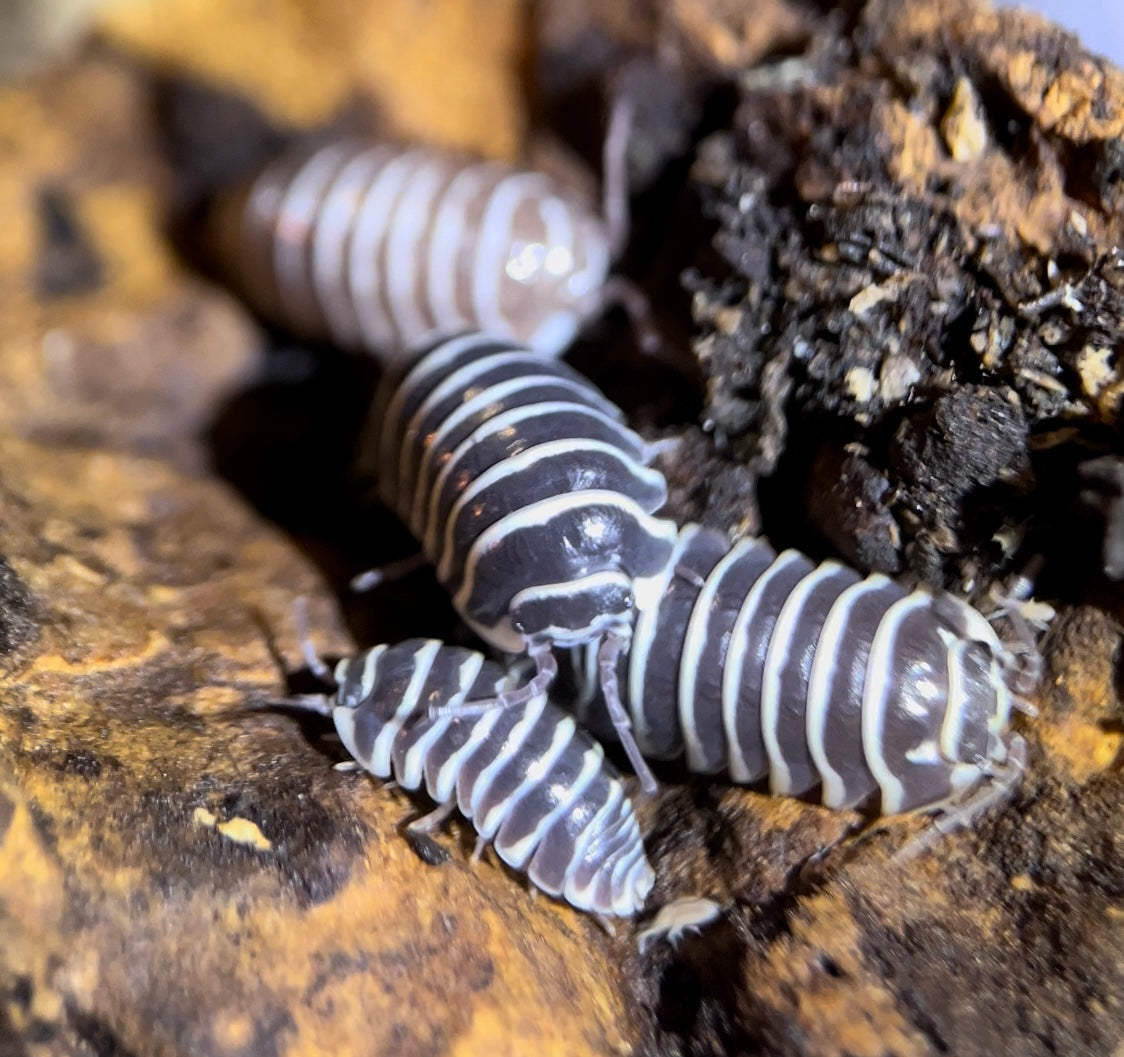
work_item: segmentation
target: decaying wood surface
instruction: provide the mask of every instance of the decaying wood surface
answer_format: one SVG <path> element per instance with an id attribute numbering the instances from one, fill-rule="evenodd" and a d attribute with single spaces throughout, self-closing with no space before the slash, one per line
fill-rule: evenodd
<path id="1" fill-rule="evenodd" d="M 1120 846 L 1124 588 L 1105 573 L 1109 542 L 1124 535 L 1112 456 L 1121 452 L 1124 204 L 1124 76 L 1044 21 L 959 0 L 827 5 L 686 0 L 520 5 L 513 0 L 200 2 L 108 3 L 95 39 L 74 62 L 0 93 L 0 659 L 0 1054 L 478 1054 L 1118 1055 L 1124 1050 L 1124 876 Z M 667 461 L 675 516 L 746 530 L 980 595 L 1007 579 L 1027 550 L 1044 555 L 1040 592 L 1056 605 L 1035 718 L 1019 718 L 1031 765 L 1017 796 L 969 830 L 934 840 L 926 819 L 871 820 L 664 771 L 664 792 L 640 811 L 658 881 L 652 907 L 686 894 L 718 900 L 723 917 L 677 946 L 647 945 L 534 894 L 494 860 L 471 864 L 472 831 L 457 822 L 440 838 L 450 861 L 427 866 L 398 833 L 422 803 L 333 765 L 343 754 L 321 725 L 254 709 L 303 682 L 293 601 L 308 597 L 317 646 L 328 656 L 418 633 L 469 641 L 428 573 L 349 599 L 343 585 L 355 570 L 410 553 L 408 535 L 372 505 L 348 464 L 374 376 L 371 366 L 270 333 L 185 254 L 183 199 L 285 134 L 337 120 L 514 157 L 537 122 L 595 159 L 607 91 L 639 92 L 631 165 L 641 196 L 626 269 L 653 292 L 680 364 L 638 358 L 620 321 L 603 323 L 573 354 L 647 429 L 682 439 Z M 1079 468 L 1099 456 L 1093 490 L 1104 502 L 1083 502 Z"/>

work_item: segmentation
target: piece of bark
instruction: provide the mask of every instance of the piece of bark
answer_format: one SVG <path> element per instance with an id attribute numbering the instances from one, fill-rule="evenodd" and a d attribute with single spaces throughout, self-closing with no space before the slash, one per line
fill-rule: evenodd
<path id="1" fill-rule="evenodd" d="M 531 899 L 521 882 L 493 862 L 469 865 L 467 827 L 453 826 L 451 863 L 427 868 L 399 835 L 398 826 L 418 810 L 410 798 L 357 774 L 337 774 L 324 725 L 246 709 L 285 693 L 284 673 L 301 665 L 292 599 L 308 596 L 317 646 L 331 656 L 352 650 L 310 566 L 218 484 L 181 476 L 164 464 L 102 452 L 68 452 L 1 438 L 6 554 L 42 612 L 39 636 L 8 663 L 0 690 L 0 769 L 7 787 L 8 823 L 0 850 L 1 921 L 10 940 L 0 953 L 0 987 L 27 994 L 17 1025 L 34 1052 L 82 1052 L 81 1043 L 135 1053 L 446 1052 L 455 1046 L 502 1051 L 512 1038 L 541 1039 L 546 1052 L 597 1052 L 630 1034 L 608 942 L 595 922 Z"/>

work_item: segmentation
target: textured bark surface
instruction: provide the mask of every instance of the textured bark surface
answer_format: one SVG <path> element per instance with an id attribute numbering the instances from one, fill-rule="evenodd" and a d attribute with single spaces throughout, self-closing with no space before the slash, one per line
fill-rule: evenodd
<path id="1" fill-rule="evenodd" d="M 1124 1045 L 1124 878 L 1119 829 L 1124 703 L 1121 585 L 1105 577 L 1101 541 L 1124 535 L 1114 462 L 1086 478 L 1102 513 L 1080 515 L 1076 466 L 1121 448 L 1121 269 L 1109 249 L 1121 241 L 1124 83 L 1047 23 L 951 0 L 868 5 L 692 0 L 540 4 L 535 25 L 515 0 L 232 3 L 110 3 L 96 44 L 77 61 L 0 95 L 0 637 L 0 1054 L 480 1054 L 1118 1055 Z M 408 535 L 369 503 L 348 465 L 374 376 L 370 365 L 268 333 L 220 285 L 179 258 L 165 223 L 183 199 L 284 135 L 362 109 L 380 127 L 507 156 L 521 151 L 529 111 L 595 157 L 609 82 L 639 92 L 630 168 L 643 193 L 625 267 L 656 295 L 659 322 L 701 366 L 701 396 L 676 366 L 639 359 L 611 320 L 573 354 L 646 427 L 681 439 L 665 457 L 675 516 L 773 532 L 776 543 L 831 547 L 871 566 L 980 590 L 1011 571 L 1019 542 L 1045 555 L 1045 596 L 1058 602 L 1035 717 L 1018 721 L 1031 761 L 1020 792 L 969 830 L 936 839 L 925 818 L 870 820 L 663 770 L 664 792 L 639 810 L 658 879 L 652 908 L 680 895 L 707 895 L 723 905 L 722 919 L 678 944 L 646 946 L 531 892 L 492 858 L 471 863 L 472 830 L 457 821 L 438 839 L 449 861 L 427 866 L 398 832 L 425 804 L 362 776 L 331 770 L 343 754 L 323 724 L 252 708 L 306 689 L 292 604 L 307 596 L 317 646 L 328 656 L 415 633 L 470 641 L 426 572 L 355 599 L 343 590 L 352 572 L 411 553 Z"/>

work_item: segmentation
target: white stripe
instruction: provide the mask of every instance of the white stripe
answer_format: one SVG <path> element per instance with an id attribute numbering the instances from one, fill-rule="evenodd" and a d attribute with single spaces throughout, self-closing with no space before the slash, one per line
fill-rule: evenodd
<path id="1" fill-rule="evenodd" d="M 514 628 L 509 616 L 505 613 L 493 625 L 487 625 L 475 620 L 469 615 L 461 613 L 461 618 L 476 635 L 494 649 L 505 653 L 520 654 L 525 652 L 529 644 L 528 638 Z"/>
<path id="2" fill-rule="evenodd" d="M 523 749 L 527 735 L 541 716 L 547 705 L 546 693 L 539 693 L 523 707 L 523 714 L 516 722 L 500 747 L 495 757 L 480 773 L 476 779 L 467 817 L 475 820 L 481 807 L 481 800 L 487 793 L 497 773 L 511 762 Z M 493 811 L 503 812 L 508 802 L 505 798 Z"/>
<path id="3" fill-rule="evenodd" d="M 435 561 L 440 553 L 442 562 L 448 561 L 450 519 L 446 519 L 444 550 L 437 551 L 437 536 L 441 529 L 438 519 L 440 500 L 449 477 L 457 471 L 463 458 L 478 445 L 495 434 L 510 431 L 514 434 L 513 427 L 525 419 L 561 413 L 583 416 L 594 420 L 625 437 L 630 431 L 617 420 L 583 404 L 561 400 L 553 400 L 519 405 L 492 417 L 482 423 L 452 451 L 444 462 L 433 484 L 428 488 L 429 502 L 422 542 L 427 554 Z M 487 392 L 491 399 L 498 401 L 527 387 L 527 378 L 516 378 L 492 387 Z M 579 393 L 582 387 L 568 381 L 563 384 Z"/>
<path id="4" fill-rule="evenodd" d="M 738 702 L 746 659 L 745 639 L 750 625 L 756 615 L 763 594 L 773 579 L 790 565 L 804 558 L 799 552 L 790 549 L 781 553 L 758 578 L 747 593 L 733 624 L 722 683 L 722 701 L 723 725 L 727 739 L 730 778 L 735 783 L 748 783 L 760 776 L 750 771 L 739 743 L 737 730 Z"/>
<path id="5" fill-rule="evenodd" d="M 433 497 L 433 488 L 430 481 L 433 461 L 442 455 L 446 438 L 468 418 L 517 393 L 544 384 L 552 384 L 552 375 L 531 373 L 488 385 L 475 391 L 465 385 L 466 399 L 444 418 L 427 439 L 414 478 L 414 497 L 409 522 L 416 535 L 424 541 L 426 534 L 425 508 Z M 452 461 L 452 454 L 463 451 L 464 441 L 452 452 L 443 452 L 446 457 L 442 470 Z M 487 428 L 489 421 L 499 416 L 494 415 L 484 421 L 483 437 L 495 430 Z M 562 381 L 559 387 L 572 389 L 580 393 L 580 386 Z M 529 406 L 542 409 L 547 402 L 543 401 Z M 475 436 L 482 428 L 478 426 L 471 435 Z M 408 434 L 405 444 L 411 439 Z"/>
<path id="6" fill-rule="evenodd" d="M 382 295 L 386 282 L 384 253 L 388 227 L 394 214 L 397 199 L 404 185 L 412 176 L 418 160 L 417 152 L 407 152 L 391 159 L 380 169 L 362 196 L 349 250 L 347 270 L 351 298 L 363 337 L 369 347 L 387 349 L 395 347 L 398 337 L 387 314 Z"/>
<path id="7" fill-rule="evenodd" d="M 528 345 L 537 352 L 548 357 L 556 357 L 562 355 L 574 341 L 586 314 L 569 311 L 554 311 L 546 316 L 525 339 Z"/>
<path id="8" fill-rule="evenodd" d="M 448 803 L 456 793 L 459 805 L 458 777 L 461 766 L 465 758 L 472 754 L 486 738 L 504 710 L 496 707 L 471 720 L 465 719 L 456 720 L 461 723 L 471 723 L 471 733 L 462 746 L 453 752 L 439 768 L 430 794 L 436 802 L 443 804 Z"/>
<path id="9" fill-rule="evenodd" d="M 514 214 L 523 202 L 539 193 L 545 182 L 539 174 L 518 172 L 512 172 L 497 182 L 489 198 L 483 214 L 472 276 L 472 302 L 479 324 L 484 330 L 505 336 L 513 332 L 512 323 L 504 317 L 501 302 L 501 284 L 507 280 L 506 265 L 510 252 Z"/>
<path id="10" fill-rule="evenodd" d="M 462 254 L 470 235 L 466 230 L 468 205 L 475 193 L 494 177 L 495 166 L 467 165 L 454 177 L 442 195 L 434 218 L 427 262 L 426 289 L 431 313 L 440 327 L 454 328 L 470 325 L 473 321 L 463 314 L 458 304 L 458 291 L 461 281 Z"/>
<path id="11" fill-rule="evenodd" d="M 273 267 L 282 310 L 294 313 L 303 325 L 307 325 L 307 318 L 317 312 L 310 277 L 307 272 L 309 245 L 325 187 L 334 175 L 345 151 L 344 145 L 336 145 L 318 151 L 299 170 L 285 192 L 277 216 L 277 236 L 274 242 Z"/>
<path id="12" fill-rule="evenodd" d="M 961 612 L 965 625 L 963 636 L 968 639 L 979 641 L 987 645 L 994 655 L 1002 655 L 1004 651 L 1003 645 L 998 635 L 993 627 L 983 615 L 977 610 L 962 600 L 951 595 L 946 594 L 941 597 L 943 602 L 954 606 Z"/>
<path id="13" fill-rule="evenodd" d="M 266 167 L 253 182 L 244 208 L 241 215 L 241 233 L 244 240 L 254 242 L 260 237 L 260 228 L 273 229 L 284 197 L 287 172 L 291 166 L 289 158 L 283 158 Z"/>
<path id="14" fill-rule="evenodd" d="M 679 724 L 685 747 L 688 770 L 700 772 L 705 763 L 703 742 L 699 736 L 696 694 L 698 667 L 707 641 L 712 615 L 711 610 L 722 580 L 744 551 L 743 542 L 730 549 L 712 569 L 707 577 L 690 613 L 682 649 L 678 685 L 678 704 Z"/>
<path id="15" fill-rule="evenodd" d="M 848 631 L 855 606 L 862 595 L 885 587 L 890 581 L 880 574 L 875 574 L 852 585 L 843 591 L 832 606 L 825 621 L 815 650 L 809 678 L 808 702 L 806 712 L 806 738 L 810 754 L 822 779 L 822 801 L 826 806 L 839 809 L 848 806 L 845 785 L 841 776 L 829 763 L 826 750 L 826 729 L 831 703 L 831 686 L 836 672 L 839 642 Z"/>
<path id="16" fill-rule="evenodd" d="M 365 759 L 359 754 L 355 736 L 355 720 L 357 709 L 362 706 L 370 707 L 369 700 L 372 694 L 379 662 L 388 647 L 380 645 L 355 658 L 341 660 L 336 666 L 335 673 L 337 688 L 341 687 L 352 666 L 361 661 L 363 668 L 360 678 L 360 700 L 355 706 L 339 704 L 340 689 L 336 694 L 337 705 L 332 710 L 332 718 L 338 734 L 347 751 L 367 770 L 381 778 L 390 778 L 390 771 L 380 772 L 375 769 L 370 758 Z"/>
<path id="17" fill-rule="evenodd" d="M 443 737 L 455 717 L 443 716 L 431 721 L 421 719 L 429 724 L 423 734 L 412 743 L 396 773 L 397 781 L 407 789 L 418 789 L 425 777 L 425 762 L 431 747 Z M 457 688 L 444 704 L 453 705 L 461 703 L 478 676 L 484 664 L 484 658 L 480 653 L 469 653 L 457 670 Z"/>
<path id="18" fill-rule="evenodd" d="M 413 520 L 417 486 L 420 482 L 420 469 L 426 457 L 426 449 L 432 447 L 439 436 L 448 429 L 448 421 L 463 404 L 478 397 L 487 390 L 479 380 L 490 370 L 527 361 L 531 354 L 525 350 L 503 350 L 484 355 L 455 369 L 438 383 L 422 401 L 398 438 L 399 454 L 397 479 L 401 513 L 417 536 L 421 529 L 415 526 Z M 431 436 L 421 437 L 421 430 L 424 422 L 440 404 L 452 399 L 456 401 L 453 411 L 440 420 Z M 408 470 L 416 458 L 418 471 L 411 475 Z"/>
<path id="19" fill-rule="evenodd" d="M 338 736 L 348 752 L 364 769 L 380 778 L 390 778 L 390 773 L 380 774 L 365 760 L 360 757 L 355 750 L 355 709 L 338 705 L 333 709 L 332 717 Z"/>
<path id="20" fill-rule="evenodd" d="M 396 386 L 384 413 L 378 449 L 378 463 L 380 474 L 380 484 L 384 497 L 396 508 L 401 489 L 394 475 L 401 449 L 403 424 L 401 420 L 405 403 L 416 389 L 432 375 L 438 373 L 463 353 L 477 347 L 482 347 L 490 342 L 486 336 L 476 333 L 472 333 L 453 338 L 436 347 L 414 364 Z"/>
<path id="21" fill-rule="evenodd" d="M 608 792 L 604 802 L 595 814 L 586 824 L 577 836 L 570 864 L 565 873 L 563 896 L 569 903 L 583 909 L 588 908 L 592 891 L 598 879 L 597 870 L 590 871 L 590 879 L 585 887 L 580 888 L 575 884 L 574 876 L 578 868 L 583 865 L 590 846 L 594 839 L 600 836 L 606 820 L 617 811 L 624 797 L 624 791 L 621 782 L 614 778 L 610 778 L 608 784 Z"/>
<path id="22" fill-rule="evenodd" d="M 547 778 L 558 760 L 574 740 L 577 728 L 573 720 L 563 714 L 558 714 L 550 744 L 542 754 L 527 766 L 524 779 L 503 804 L 499 805 L 482 820 L 477 820 L 477 830 L 483 838 L 492 839 L 523 800 Z"/>
<path id="23" fill-rule="evenodd" d="M 391 752 L 394 741 L 406 720 L 418 712 L 420 691 L 433 666 L 435 658 L 441 647 L 441 643 L 435 640 L 429 640 L 414 655 L 414 670 L 402 698 L 393 715 L 383 726 L 376 737 L 372 750 L 372 765 L 379 774 L 389 774 L 391 770 Z"/>
<path id="24" fill-rule="evenodd" d="M 995 709 L 988 722 L 989 732 L 992 737 L 988 749 L 988 757 L 1001 763 L 1006 763 L 1008 754 L 1007 745 L 1002 736 L 1007 731 L 1010 721 L 1010 715 L 1014 705 L 1014 698 L 1006 682 L 1003 671 L 997 662 L 992 663 L 989 683 L 996 693 Z"/>
<path id="25" fill-rule="evenodd" d="M 946 650 L 947 666 L 948 695 L 940 735 L 940 745 L 942 753 L 949 762 L 959 761 L 959 746 L 968 702 L 963 667 L 963 654 L 970 643 L 966 640 L 959 640 Z"/>
<path id="26" fill-rule="evenodd" d="M 346 267 L 349 239 L 357 221 L 363 188 L 371 179 L 388 154 L 387 147 L 366 150 L 349 160 L 338 173 L 327 190 L 312 235 L 312 282 L 323 315 L 335 342 L 346 347 L 353 347 L 359 339 L 359 327 L 354 306 L 351 300 Z"/>
<path id="27" fill-rule="evenodd" d="M 267 274 L 272 297 L 277 297 L 276 272 L 273 261 L 277 231 L 277 222 L 286 187 L 290 178 L 291 160 L 284 158 L 266 167 L 253 183 L 240 217 L 239 230 L 241 244 L 249 248 L 249 266 Z M 256 283 L 256 275 L 249 278 Z"/>
<path id="28" fill-rule="evenodd" d="M 384 468 L 396 460 L 402 441 L 401 419 L 403 404 L 409 396 L 428 376 L 439 373 L 464 352 L 494 344 L 494 339 L 480 333 L 474 332 L 453 338 L 434 348 L 411 368 L 399 382 L 386 410 L 379 446 L 380 466 Z M 557 375 L 547 375 L 562 386 L 573 389 L 591 406 L 598 407 L 609 417 L 623 423 L 623 413 L 586 380 L 560 370 Z M 504 352 L 534 355 L 530 350 L 513 343 Z M 644 448 L 643 442 L 637 436 L 637 443 Z M 481 362 L 482 357 L 474 362 Z"/>
<path id="29" fill-rule="evenodd" d="M 526 862 L 555 821 L 567 812 L 582 795 L 604 766 L 603 752 L 599 744 L 593 743 L 583 754 L 582 766 L 568 790 L 553 784 L 552 792 L 560 798 L 555 807 L 542 818 L 532 832 L 506 849 L 497 844 L 496 849 L 504 861 L 513 866 L 520 867 Z M 568 723 L 574 722 L 566 717 Z"/>
<path id="30" fill-rule="evenodd" d="M 578 721 L 581 725 L 588 728 L 590 724 L 592 707 L 599 694 L 598 642 L 579 645 L 571 649 L 569 656 L 573 680 L 576 685 L 572 693 L 566 700 L 566 708 Z"/>
<path id="31" fill-rule="evenodd" d="M 559 263 L 562 259 L 561 252 L 568 256 L 569 266 L 565 271 L 572 272 L 574 263 L 575 249 L 575 228 L 573 222 L 573 210 L 566 202 L 554 195 L 548 193 L 545 183 L 537 196 L 539 214 L 545 229 L 545 248 L 547 256 L 544 265 L 548 268 L 546 278 L 555 280 L 564 289 L 569 289 L 569 284 L 561 284 L 562 276 L 560 265 L 556 264 L 553 271 L 549 269 L 552 254 Z"/>
<path id="32" fill-rule="evenodd" d="M 891 672 L 891 663 L 898 633 L 903 622 L 913 611 L 928 605 L 932 597 L 924 591 L 916 591 L 894 603 L 883 615 L 873 639 L 865 677 L 862 710 L 862 728 L 863 748 L 867 765 L 881 789 L 881 814 L 892 814 L 902 810 L 905 797 L 904 783 L 892 773 L 883 753 L 883 739 L 888 688 L 895 673 Z M 904 673 L 896 673 L 900 679 Z"/>
<path id="33" fill-rule="evenodd" d="M 370 650 L 365 657 L 360 686 L 361 691 L 364 700 L 369 699 L 374 693 L 378 666 L 381 658 L 387 650 L 387 646 L 383 645 Z"/>
<path id="34" fill-rule="evenodd" d="M 337 687 L 336 697 L 338 701 L 340 691 L 351 669 L 357 664 L 361 663 L 365 666 L 360 678 L 360 692 L 363 699 L 370 696 L 373 684 L 373 668 L 377 663 L 377 658 L 385 652 L 388 648 L 385 644 L 374 647 L 356 657 L 344 658 L 337 662 L 333 674 L 333 678 Z"/>
<path id="35" fill-rule="evenodd" d="M 626 852 L 614 870 L 611 888 L 613 902 L 612 907 L 617 914 L 626 915 L 634 912 L 637 908 L 634 901 L 635 893 L 629 879 L 642 861 L 647 865 L 645 853 L 638 829 L 630 835 Z"/>
<path id="36" fill-rule="evenodd" d="M 440 163 L 435 155 L 419 156 L 418 166 L 407 188 L 396 204 L 387 235 L 386 250 L 387 307 L 401 341 L 408 344 L 425 334 L 431 327 L 425 316 L 423 263 L 426 257 L 424 241 L 438 191 L 447 174 L 447 168 Z"/>
<path id="37" fill-rule="evenodd" d="M 548 230 L 547 252 L 565 247 L 570 257 L 567 279 L 563 285 L 559 274 L 550 275 L 565 292 L 569 302 L 580 306 L 583 315 L 595 309 L 600 292 L 610 270 L 608 238 L 600 218 L 584 209 L 557 197 L 551 196 L 541 201 L 540 210 Z M 585 267 L 578 268 L 578 255 L 585 257 Z"/>
<path id="38" fill-rule="evenodd" d="M 596 594 L 599 589 L 616 586 L 627 589 L 631 582 L 626 573 L 616 570 L 606 570 L 563 582 L 539 585 L 519 591 L 513 595 L 509 605 L 509 612 L 513 612 L 529 602 L 579 593 Z M 566 648 L 581 645 L 610 630 L 620 630 L 623 622 L 626 626 L 629 613 L 632 607 L 624 613 L 602 610 L 594 615 L 593 621 L 585 627 L 573 628 L 555 624 L 535 629 L 536 637 L 550 640 L 553 645 Z"/>
<path id="39" fill-rule="evenodd" d="M 842 568 L 836 561 L 826 561 L 814 569 L 796 584 L 782 606 L 774 626 L 766 652 L 762 683 L 761 724 L 767 754 L 770 761 L 770 789 L 773 794 L 788 795 L 793 792 L 792 775 L 780 746 L 779 727 L 782 721 L 780 711 L 783 675 L 791 659 L 790 652 L 793 638 L 811 592 L 824 581 Z M 806 731 L 801 731 L 802 741 Z"/>
<path id="40" fill-rule="evenodd" d="M 483 491 L 517 473 L 524 471 L 545 460 L 561 455 L 596 452 L 615 458 L 623 469 L 642 487 L 657 487 L 665 481 L 662 474 L 641 465 L 615 446 L 602 441 L 568 437 L 533 446 L 515 455 L 509 456 L 494 464 L 481 474 L 458 496 L 447 517 L 441 566 L 447 567 L 446 557 L 451 551 L 455 524 L 462 511 Z M 579 481 L 571 484 L 571 488 L 578 490 L 588 486 Z M 517 497 L 511 496 L 510 501 L 517 501 Z M 439 494 L 434 487 L 433 495 Z"/>
<path id="41" fill-rule="evenodd" d="M 666 593 L 682 554 L 700 530 L 699 525 L 689 524 L 678 532 L 673 549 L 663 570 L 659 573 L 651 590 L 652 603 L 640 609 L 629 650 L 627 707 L 631 718 L 634 738 L 642 753 L 646 754 L 654 750 L 651 740 L 652 725 L 649 720 L 645 695 L 645 674 L 651 650 L 663 626 L 659 621 L 660 603 Z M 655 708 L 666 707 L 666 703 L 656 702 Z"/>
<path id="42" fill-rule="evenodd" d="M 621 915 L 629 915 L 637 913 L 642 907 L 655 882 L 655 874 L 644 852 L 642 841 L 638 835 L 641 853 L 631 871 L 617 903 L 618 911 Z"/>
<path id="43" fill-rule="evenodd" d="M 455 721 L 455 717 L 441 716 L 429 722 L 423 734 L 413 743 L 403 759 L 401 767 L 397 768 L 394 777 L 402 787 L 411 790 L 417 790 L 422 784 L 426 777 L 425 764 L 426 757 L 431 749 L 446 733 L 450 725 Z"/>
<path id="44" fill-rule="evenodd" d="M 567 210 L 572 223 L 576 221 L 575 260 L 579 254 L 586 258 L 585 268 L 575 270 L 569 281 L 568 289 L 572 297 L 582 303 L 583 311 L 588 314 L 599 301 L 602 289 L 611 269 L 611 259 L 608 234 L 604 222 L 598 215 L 583 208 L 578 212 L 576 205 L 568 205 Z"/>
<path id="45" fill-rule="evenodd" d="M 995 708 L 988 723 L 991 740 L 989 747 L 989 756 L 1002 762 L 1006 761 L 1006 749 L 1000 737 L 1009 727 L 1011 712 L 1014 706 L 1014 699 L 1006 680 L 999 659 L 1006 655 L 1006 650 L 994 628 L 982 614 L 966 603 L 951 596 L 944 596 L 961 605 L 965 623 L 965 637 L 981 642 L 988 646 L 993 658 L 990 670 L 989 684 L 996 694 Z"/>

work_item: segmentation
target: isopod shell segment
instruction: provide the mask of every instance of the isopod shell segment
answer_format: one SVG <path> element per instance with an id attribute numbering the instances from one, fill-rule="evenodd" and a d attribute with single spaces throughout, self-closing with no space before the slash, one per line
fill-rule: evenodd
<path id="1" fill-rule="evenodd" d="M 491 646 L 517 654 L 535 643 L 574 645 L 609 631 L 630 632 L 634 608 L 642 605 L 670 556 L 676 534 L 674 523 L 653 515 L 666 500 L 666 481 L 648 465 L 651 447 L 625 425 L 622 414 L 589 381 L 564 364 L 503 340 L 472 333 L 446 340 L 403 360 L 386 373 L 376 399 L 367 443 L 384 500 L 411 528 L 461 614 Z"/>

